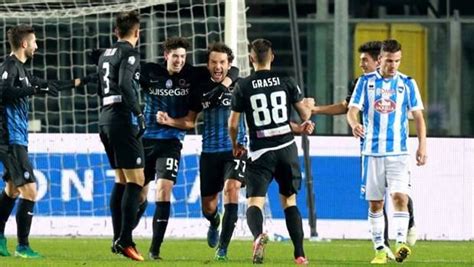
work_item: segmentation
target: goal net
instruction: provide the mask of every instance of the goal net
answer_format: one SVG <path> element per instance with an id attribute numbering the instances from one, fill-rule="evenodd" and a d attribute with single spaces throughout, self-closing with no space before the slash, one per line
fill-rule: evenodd
<path id="1" fill-rule="evenodd" d="M 245 13 L 246 9 L 244 0 L 227 1 L 217 0 L 142 0 L 130 1 L 118 0 L 112 1 L 72 0 L 68 1 L 50 0 L 39 1 L 27 0 L 3 0 L 0 4 L 0 36 L 5 36 L 10 27 L 19 24 L 30 24 L 34 26 L 37 38 L 38 48 L 33 60 L 26 65 L 36 76 L 47 79 L 71 79 L 98 71 L 88 57 L 88 53 L 95 48 L 107 48 L 116 41 L 113 34 L 114 18 L 119 11 L 139 10 L 141 18 L 141 38 L 138 45 L 142 62 L 161 62 L 163 58 L 162 43 L 168 36 L 186 36 L 192 45 L 187 58 L 190 64 L 205 64 L 207 46 L 212 42 L 226 40 L 225 23 L 234 25 L 234 43 L 229 44 L 234 50 L 237 60 L 234 64 L 240 68 L 242 76 L 249 74 Z M 58 97 L 30 97 L 30 141 L 29 150 L 38 182 L 38 197 L 32 235 L 108 235 L 112 233 L 109 215 L 108 201 L 114 180 L 114 172 L 110 168 L 103 147 L 98 138 L 98 121 L 100 102 L 93 84 L 83 89 L 61 92 Z M 198 164 L 201 143 L 199 135 L 191 135 L 186 138 L 180 171 L 172 198 L 172 219 L 167 234 L 174 236 L 200 237 L 206 232 L 201 229 L 207 224 L 201 217 Z M 151 183 L 149 198 L 150 205 L 143 219 L 136 232 L 151 236 L 151 220 L 154 207 L 154 183 Z M 225 9 L 227 2 L 236 2 L 232 22 L 226 22 Z M 11 51 L 6 38 L 0 38 L 0 56 L 7 55 Z M 13 236 L 16 232 L 16 225 L 12 216 L 5 232 Z"/>

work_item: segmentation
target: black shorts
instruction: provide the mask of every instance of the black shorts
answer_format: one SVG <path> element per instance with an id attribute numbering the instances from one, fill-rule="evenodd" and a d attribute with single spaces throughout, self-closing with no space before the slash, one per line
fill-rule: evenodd
<path id="1" fill-rule="evenodd" d="M 201 195 L 202 197 L 214 195 L 222 191 L 226 179 L 234 179 L 240 181 L 244 186 L 244 173 L 246 165 L 246 159 L 244 158 L 240 159 L 236 158 L 232 155 L 232 151 L 227 151 L 223 152 L 207 153 L 202 152 L 200 158 L 200 183 Z"/>
<path id="2" fill-rule="evenodd" d="M 100 128 L 100 138 L 104 146 L 112 169 L 135 169 L 144 167 L 144 157 L 143 146 L 141 138 L 137 138 L 138 129 L 131 125 L 102 125 Z"/>
<path id="3" fill-rule="evenodd" d="M 298 192 L 301 186 L 301 174 L 299 161 L 296 144 L 294 143 L 286 147 L 277 150 L 269 151 L 260 156 L 257 160 L 253 161 L 249 159 L 247 162 L 247 168 L 245 173 L 247 184 L 247 197 L 264 197 L 266 194 L 270 183 L 274 177 L 279 186 L 279 192 L 280 194 L 288 197 Z"/>
<path id="4" fill-rule="evenodd" d="M 10 181 L 17 187 L 30 183 L 35 183 L 36 179 L 34 175 L 33 168 L 28 156 L 27 146 L 17 145 L 9 145 L 8 148 L 2 146 L 0 150 L 0 157 L 4 165 L 5 170 L 4 173 L 3 178 L 5 182 Z"/>
<path id="5" fill-rule="evenodd" d="M 177 139 L 143 139 L 145 155 L 145 186 L 151 181 L 155 180 L 155 177 L 167 179 L 176 183 L 181 155 L 182 143 Z"/>

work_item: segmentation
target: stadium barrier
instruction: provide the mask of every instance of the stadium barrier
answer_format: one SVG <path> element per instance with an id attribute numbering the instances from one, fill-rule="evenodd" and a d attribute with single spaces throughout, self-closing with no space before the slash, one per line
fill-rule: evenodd
<path id="1" fill-rule="evenodd" d="M 97 134 L 31 134 L 29 150 L 38 182 L 38 199 L 31 235 L 44 236 L 110 236 L 112 232 L 108 206 L 108 201 L 114 174 L 110 167 Z M 428 138 L 428 165 L 421 167 L 416 166 L 415 158 L 416 138 L 411 138 L 412 162 L 411 170 L 412 194 L 415 210 L 415 217 L 419 238 L 433 240 L 474 240 L 474 164 L 474 139 L 446 138 Z M 314 136 L 310 138 L 317 214 L 317 229 L 320 237 L 329 238 L 368 239 L 367 203 L 360 198 L 360 176 L 359 141 L 351 137 L 330 137 Z M 200 136 L 190 135 L 185 138 L 178 181 L 173 192 L 172 216 L 168 227 L 167 236 L 179 238 L 204 238 L 209 223 L 201 217 L 198 163 L 201 144 Z M 277 188 L 274 182 L 269 190 L 265 229 L 271 233 L 288 236 L 283 215 L 280 205 Z M 150 237 L 154 207 L 154 183 L 151 183 L 147 212 L 135 231 L 136 235 Z M 245 198 L 242 196 L 239 214 L 241 214 L 234 235 L 239 238 L 251 238 L 244 217 Z M 303 187 L 297 199 L 304 220 L 305 236 L 309 238 L 309 228 L 307 220 L 306 191 Z M 16 235 L 15 217 L 11 215 L 6 230 L 6 235 Z"/>

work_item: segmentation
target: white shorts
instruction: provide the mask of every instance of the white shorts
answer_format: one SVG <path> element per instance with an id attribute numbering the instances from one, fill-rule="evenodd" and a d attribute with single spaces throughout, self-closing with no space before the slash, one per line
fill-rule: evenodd
<path id="1" fill-rule="evenodd" d="M 365 200 L 383 200 L 387 188 L 389 193 L 395 193 L 393 192 L 403 193 L 409 195 L 410 191 L 410 167 L 409 161 L 410 157 L 409 155 L 387 156 L 382 157 L 368 156 L 362 155 L 362 178 L 361 195 L 365 195 Z"/>

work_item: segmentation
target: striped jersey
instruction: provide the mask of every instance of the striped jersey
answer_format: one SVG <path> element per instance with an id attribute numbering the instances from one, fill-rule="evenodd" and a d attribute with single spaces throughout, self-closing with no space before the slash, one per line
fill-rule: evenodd
<path id="1" fill-rule="evenodd" d="M 232 151 L 232 145 L 228 130 L 228 118 L 230 117 L 232 92 L 235 82 L 222 95 L 217 106 L 210 107 L 201 101 L 203 95 L 216 87 L 220 84 L 212 81 L 209 76 L 209 78 L 199 81 L 195 90 L 193 90 L 192 98 L 191 110 L 197 113 L 202 112 L 203 118 L 202 143 L 202 152 L 211 153 L 228 151 Z M 243 115 L 239 125 L 239 130 L 237 138 L 238 143 L 246 147 L 247 141 Z"/>
<path id="2" fill-rule="evenodd" d="M 362 147 L 362 155 L 376 156 L 399 155 L 408 154 L 408 146 L 407 141 L 409 132 L 408 127 L 408 115 L 410 111 L 423 110 L 423 105 L 419 91 L 415 80 L 400 72 L 390 78 L 383 78 L 377 70 L 360 77 L 356 85 L 348 107 L 356 107 L 362 111 L 363 123 L 365 131 L 365 135 Z"/>

